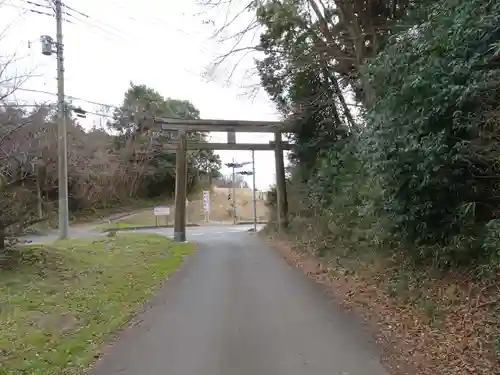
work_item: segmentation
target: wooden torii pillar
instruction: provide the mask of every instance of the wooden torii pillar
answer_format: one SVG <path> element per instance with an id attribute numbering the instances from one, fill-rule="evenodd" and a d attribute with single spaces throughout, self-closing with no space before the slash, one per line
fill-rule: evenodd
<path id="1" fill-rule="evenodd" d="M 275 158 L 276 180 L 277 206 L 277 224 L 278 232 L 281 233 L 285 229 L 288 224 L 288 203 L 286 189 L 286 183 L 284 163 L 283 148 L 281 140 L 281 132 L 275 132 Z"/>
<path id="2" fill-rule="evenodd" d="M 174 240 L 178 242 L 186 242 L 186 211 L 187 189 L 187 134 L 183 131 L 179 131 L 179 137 L 176 154 L 176 159 L 175 204 L 174 235 Z"/>
<path id="3" fill-rule="evenodd" d="M 277 200 L 277 218 L 278 230 L 283 231 L 287 224 L 288 206 L 286 187 L 283 150 L 290 149 L 290 144 L 281 141 L 281 136 L 284 124 L 279 122 L 238 121 L 224 120 L 194 120 L 172 119 L 155 119 L 154 121 L 162 125 L 162 129 L 168 131 L 177 131 L 179 136 L 178 143 L 168 143 L 164 146 L 176 150 L 176 171 L 174 241 L 186 242 L 186 209 L 187 187 L 187 151 L 203 149 L 220 150 L 274 150 L 275 156 Z M 275 141 L 268 144 L 238 144 L 234 142 L 234 132 L 266 132 L 275 134 Z M 228 143 L 217 143 L 187 142 L 187 132 L 211 132 L 228 132 Z"/>

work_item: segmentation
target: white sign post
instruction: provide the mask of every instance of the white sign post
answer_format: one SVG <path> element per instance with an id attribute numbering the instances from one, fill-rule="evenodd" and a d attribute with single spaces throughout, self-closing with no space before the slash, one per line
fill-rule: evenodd
<path id="1" fill-rule="evenodd" d="M 166 206 L 155 206 L 153 209 L 153 213 L 155 217 L 156 222 L 156 226 L 158 226 L 158 217 L 161 216 L 165 216 L 166 218 L 166 225 L 168 225 L 169 218 L 170 214 L 170 207 Z"/>
<path id="2" fill-rule="evenodd" d="M 203 193 L 203 207 L 205 219 L 205 222 L 208 222 L 210 217 L 210 193 L 208 190 L 204 190 Z"/>

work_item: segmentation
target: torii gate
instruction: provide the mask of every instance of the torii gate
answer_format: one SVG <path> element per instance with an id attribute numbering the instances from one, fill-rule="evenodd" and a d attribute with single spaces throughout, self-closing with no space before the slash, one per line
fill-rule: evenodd
<path id="1" fill-rule="evenodd" d="M 286 193 L 283 150 L 290 150 L 290 144 L 282 141 L 282 132 L 286 131 L 286 124 L 282 122 L 225 120 L 192 120 L 161 118 L 155 118 L 155 122 L 161 125 L 163 131 L 177 131 L 179 136 L 177 142 L 170 142 L 165 146 L 176 147 L 176 172 L 174 240 L 182 242 L 186 240 L 186 210 L 187 156 L 187 150 L 209 149 L 214 150 L 275 150 L 275 157 L 277 198 L 277 216 L 278 230 L 282 231 L 287 224 L 288 203 Z M 235 139 L 235 132 L 266 132 L 275 134 L 275 140 L 266 144 L 236 144 Z M 217 143 L 187 142 L 186 132 L 228 132 L 228 143 Z"/>

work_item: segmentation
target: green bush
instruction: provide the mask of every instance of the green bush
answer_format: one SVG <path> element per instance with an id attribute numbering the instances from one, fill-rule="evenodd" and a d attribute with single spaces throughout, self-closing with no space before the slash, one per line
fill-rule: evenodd
<path id="1" fill-rule="evenodd" d="M 367 66 L 366 73 L 373 91 L 367 113 L 370 135 L 368 150 L 371 174 L 381 179 L 383 213 L 391 219 L 391 231 L 416 250 L 412 253 L 419 260 L 433 259 L 440 266 L 463 263 L 487 255 L 485 246 L 480 246 L 486 224 L 499 216 L 500 198 L 500 166 L 497 162 L 500 148 L 500 141 L 497 136 L 500 93 L 498 55 L 500 51 L 500 3 L 481 0 L 463 1 L 440 1 L 430 8 L 428 19 L 392 37 L 384 50 Z"/>
<path id="2" fill-rule="evenodd" d="M 494 223 L 500 218 L 500 140 L 499 136 L 500 100 L 500 3 L 486 0 L 439 0 L 414 4 L 393 25 L 391 32 L 380 36 L 383 40 L 371 60 L 364 59 L 361 80 L 366 88 L 362 112 L 358 114 L 358 126 L 349 126 L 335 86 L 343 83 L 340 74 L 320 62 L 321 53 L 311 48 L 315 40 L 305 26 L 309 21 L 306 10 L 294 3 L 266 8 L 270 19 L 281 22 L 263 22 L 267 28 L 261 43 L 267 57 L 258 64 L 263 85 L 289 122 L 294 124 L 290 193 L 291 225 L 294 232 L 314 226 L 314 248 L 326 252 L 336 246 L 352 249 L 366 244 L 375 248 L 407 250 L 408 260 L 430 262 L 441 268 L 489 260 L 498 252 L 496 245 L 498 230 Z M 303 64 L 303 54 L 308 56 L 307 64 Z"/>

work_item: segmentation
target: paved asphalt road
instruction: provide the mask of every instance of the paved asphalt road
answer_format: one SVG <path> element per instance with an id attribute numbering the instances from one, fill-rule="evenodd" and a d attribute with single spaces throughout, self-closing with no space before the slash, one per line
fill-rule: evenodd
<path id="1" fill-rule="evenodd" d="M 152 302 L 150 308 L 140 316 L 138 324 L 126 330 L 91 371 L 89 375 L 388 375 L 378 361 L 379 353 L 355 318 L 335 307 L 325 297 L 318 286 L 291 267 L 276 253 L 267 247 L 256 235 L 246 232 L 249 228 L 219 227 L 215 229 L 190 228 L 188 238 L 199 243 L 198 251 L 170 281 Z"/>

